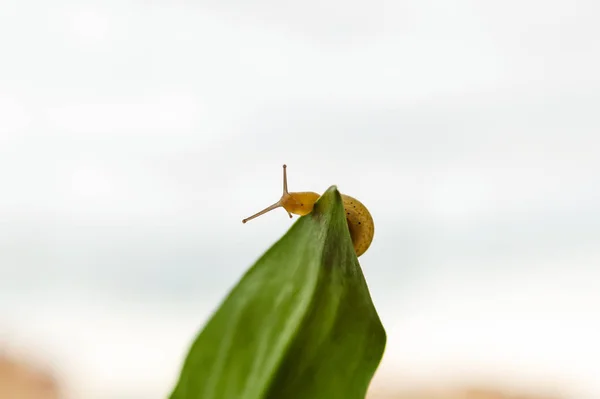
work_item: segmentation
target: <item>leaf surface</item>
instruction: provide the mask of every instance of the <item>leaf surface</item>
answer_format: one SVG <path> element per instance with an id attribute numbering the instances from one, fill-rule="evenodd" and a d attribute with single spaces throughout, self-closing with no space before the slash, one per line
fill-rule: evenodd
<path id="1" fill-rule="evenodd" d="M 210 319 L 189 350 L 171 399 L 363 399 L 371 379 L 381 360 L 386 342 L 386 334 L 372 301 L 350 238 L 341 197 L 336 187 L 332 186 L 320 197 L 311 213 L 298 219 L 285 235 L 268 250 L 245 274 Z"/>

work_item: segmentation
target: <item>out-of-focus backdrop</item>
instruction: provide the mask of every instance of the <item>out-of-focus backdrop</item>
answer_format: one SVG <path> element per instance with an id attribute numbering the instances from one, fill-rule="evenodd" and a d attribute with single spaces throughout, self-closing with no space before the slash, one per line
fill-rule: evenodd
<path id="1" fill-rule="evenodd" d="M 360 260 L 377 308 L 389 335 L 386 353 L 372 385 L 371 398 L 394 397 L 395 393 L 467 388 L 475 398 L 479 389 L 576 399 L 600 399 L 600 46 L 600 3 L 593 0 L 479 2 L 467 0 L 277 1 L 130 0 L 54 2 L 8 0 L 1 3 L 0 19 L 0 351 L 49 370 L 66 399 L 160 399 L 169 394 L 189 345 L 207 318 L 250 265 L 293 223 L 281 209 L 242 226 L 241 219 L 276 201 L 281 193 L 281 164 L 287 163 L 291 190 L 324 192 L 331 184 L 366 203 L 376 222 L 376 236 L 370 249 Z"/>

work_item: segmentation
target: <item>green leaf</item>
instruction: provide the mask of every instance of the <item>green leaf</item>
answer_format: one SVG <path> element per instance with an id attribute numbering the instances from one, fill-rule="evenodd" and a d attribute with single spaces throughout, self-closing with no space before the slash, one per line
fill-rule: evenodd
<path id="1" fill-rule="evenodd" d="M 341 197 L 336 187 L 332 186 L 320 197 L 311 213 L 298 219 L 286 234 L 266 252 L 242 278 L 212 317 L 194 342 L 184 363 L 179 380 L 170 399 L 361 399 L 365 397 L 370 381 L 382 358 L 386 342 L 386 334 L 373 304 L 350 238 Z"/>

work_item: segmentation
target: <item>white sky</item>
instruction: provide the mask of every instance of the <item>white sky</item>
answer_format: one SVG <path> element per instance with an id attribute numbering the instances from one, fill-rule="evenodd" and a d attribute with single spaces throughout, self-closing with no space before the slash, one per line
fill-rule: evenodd
<path id="1" fill-rule="evenodd" d="M 278 199 L 281 191 L 281 164 L 288 163 L 291 190 L 321 192 L 333 184 L 367 204 L 377 224 L 375 242 L 360 260 L 390 339 L 376 385 L 491 379 L 526 387 L 552 383 L 580 398 L 600 397 L 599 315 L 600 219 L 600 50 L 598 46 L 600 5 L 593 1 L 345 1 L 149 1 L 59 2 L 4 1 L 0 17 L 0 333 L 9 344 L 38 346 L 60 371 L 75 396 L 83 399 L 162 398 L 170 391 L 187 345 L 213 309 L 251 263 L 291 225 L 283 210 L 242 226 L 240 220 Z"/>

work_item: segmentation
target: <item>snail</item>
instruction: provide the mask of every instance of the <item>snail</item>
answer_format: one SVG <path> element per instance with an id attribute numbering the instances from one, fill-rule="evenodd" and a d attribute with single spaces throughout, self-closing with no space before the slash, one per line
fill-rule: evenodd
<path id="1" fill-rule="evenodd" d="M 369 248 L 374 236 L 374 224 L 373 219 L 369 211 L 361 202 L 354 198 L 347 195 L 341 194 L 342 199 L 346 214 L 347 223 L 352 241 L 357 257 L 362 255 Z M 309 214 L 320 195 L 313 192 L 288 192 L 286 166 L 284 163 L 283 168 L 283 194 L 279 201 L 257 213 L 241 221 L 245 223 L 276 208 L 283 207 L 291 219 L 293 214 L 303 216 Z"/>

